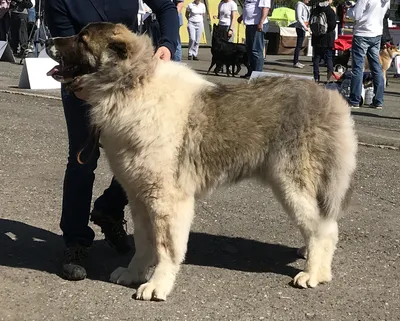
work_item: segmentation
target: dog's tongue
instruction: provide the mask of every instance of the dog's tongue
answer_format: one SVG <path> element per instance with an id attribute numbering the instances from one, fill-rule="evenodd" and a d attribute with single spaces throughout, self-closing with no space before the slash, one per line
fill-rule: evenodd
<path id="1" fill-rule="evenodd" d="M 51 70 L 47 72 L 47 76 L 52 76 L 52 77 L 57 73 L 60 71 L 60 65 L 56 65 L 56 66 L 51 69 Z"/>

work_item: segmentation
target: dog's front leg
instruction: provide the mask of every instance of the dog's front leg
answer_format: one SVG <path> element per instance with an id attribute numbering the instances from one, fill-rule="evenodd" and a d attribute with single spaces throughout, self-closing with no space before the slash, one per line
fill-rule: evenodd
<path id="1" fill-rule="evenodd" d="M 132 215 L 134 227 L 135 253 L 128 267 L 127 268 L 121 267 L 118 268 L 111 274 L 110 279 L 111 282 L 128 286 L 132 284 L 140 284 L 147 281 L 146 277 L 151 266 L 152 266 L 156 263 L 155 246 L 153 237 L 152 226 L 148 212 L 144 204 L 138 200 L 135 199 L 130 201 Z"/>
<path id="2" fill-rule="evenodd" d="M 190 229 L 194 211 L 194 197 L 183 198 L 179 195 L 170 192 L 168 197 L 159 198 L 152 200 L 150 217 L 152 221 L 156 258 L 157 263 L 153 274 L 147 283 L 141 285 L 137 291 L 136 298 L 142 300 L 153 300 L 164 301 L 172 289 L 181 264 L 185 257 Z"/>

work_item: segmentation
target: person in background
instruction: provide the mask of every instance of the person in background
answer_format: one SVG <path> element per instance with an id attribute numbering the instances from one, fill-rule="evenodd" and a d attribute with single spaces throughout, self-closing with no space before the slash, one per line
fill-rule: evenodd
<path id="1" fill-rule="evenodd" d="M 11 0 L 0 0 L 0 41 L 7 41 L 8 39 L 9 30 L 10 26 L 10 14 L 9 9 L 10 11 Z"/>
<path id="2" fill-rule="evenodd" d="M 383 30 L 381 38 L 381 49 L 383 49 L 385 45 L 386 44 L 388 43 L 393 44 L 393 39 L 390 33 L 388 20 L 390 16 L 390 10 L 388 9 L 384 17 L 383 22 Z"/>
<path id="3" fill-rule="evenodd" d="M 250 66 L 248 73 L 240 77 L 247 78 L 251 76 L 252 71 L 263 71 L 264 62 L 265 34 L 268 29 L 268 15 L 271 5 L 271 0 L 245 0 L 243 9 L 243 13 L 238 19 L 238 23 L 244 22 L 246 29 L 245 33 L 246 41 L 246 45 Z"/>
<path id="4" fill-rule="evenodd" d="M 217 34 L 222 38 L 232 43 L 234 39 L 234 34 L 235 24 L 237 17 L 238 8 L 236 3 L 232 0 L 222 0 L 218 6 L 218 15 L 216 18 L 219 20 L 217 28 Z"/>
<path id="5" fill-rule="evenodd" d="M 179 20 L 179 29 L 183 24 L 182 11 L 184 4 L 184 0 L 173 0 L 173 1 L 176 6 L 178 14 Z M 182 58 L 182 48 L 180 34 L 178 34 L 178 42 L 175 54 L 173 58 L 173 60 L 177 62 L 181 62 Z"/>
<path id="6" fill-rule="evenodd" d="M 333 50 L 335 37 L 336 19 L 336 14 L 332 9 L 331 4 L 332 0 L 319 2 L 315 8 L 311 11 L 310 20 L 311 24 L 310 25 L 312 33 L 311 35 L 312 39 L 311 39 L 313 50 L 313 75 L 316 82 L 320 82 L 320 76 L 319 65 L 322 57 L 327 65 L 327 81 L 333 81 L 334 79 L 333 74 L 334 70 L 333 63 Z M 313 20 L 319 21 L 319 17 L 323 17 L 321 16 L 325 15 L 327 24 L 327 29 L 325 33 L 318 34 L 317 30 L 313 31 L 314 26 L 313 24 Z"/>
<path id="7" fill-rule="evenodd" d="M 340 2 L 336 7 L 336 12 L 338 27 L 338 35 L 342 35 L 342 33 L 344 25 L 344 20 L 346 8 L 344 4 L 344 3 Z"/>
<path id="8" fill-rule="evenodd" d="M 194 0 L 194 2 L 190 3 L 186 9 L 185 15 L 188 21 L 189 44 L 188 47 L 188 60 L 198 60 L 198 51 L 202 34 L 204 27 L 204 17 L 206 12 L 206 8 L 204 4 L 199 0 Z"/>
<path id="9" fill-rule="evenodd" d="M 10 19 L 10 45 L 14 55 L 16 56 L 20 56 L 24 55 L 24 53 L 28 46 L 29 35 L 28 34 L 28 9 L 34 7 L 34 1 L 28 0 L 23 0 L 21 1 L 15 1 L 15 6 L 9 11 L 11 12 Z"/>
<path id="10" fill-rule="evenodd" d="M 380 63 L 379 54 L 381 46 L 381 40 L 383 32 L 383 20 L 386 13 L 389 8 L 390 0 L 358 0 L 354 6 L 349 2 L 345 3 L 348 7 L 347 16 L 355 21 L 353 29 L 352 48 L 352 76 L 349 103 L 352 108 L 359 108 L 361 100 L 363 73 L 365 58 L 368 57 L 369 64 L 373 79 L 374 96 L 373 101 L 370 107 L 382 110 L 384 101 L 384 82 L 381 64 Z"/>
<path id="11" fill-rule="evenodd" d="M 110 185 L 99 198 L 95 201 L 93 210 L 90 215 L 93 186 L 95 177 L 94 173 L 100 153 L 98 139 L 92 136 L 88 117 L 90 108 L 87 104 L 84 90 L 73 93 L 69 92 L 62 84 L 61 94 L 68 134 L 69 150 L 68 161 L 64 179 L 62 209 L 60 226 L 63 232 L 63 236 L 66 247 L 62 264 L 62 276 L 69 280 L 83 280 L 86 276 L 85 261 L 96 234 L 89 226 L 89 217 L 95 224 L 100 226 L 108 243 L 118 251 L 122 253 L 129 251 L 130 247 L 124 227 L 124 208 L 127 203 L 126 195 L 119 183 L 113 178 Z M 116 0 L 104 0 L 100 1 L 84 0 L 45 0 L 45 14 L 48 26 L 52 37 L 64 37 L 76 35 L 90 22 L 102 22 L 123 23 L 135 33 L 138 29 L 137 17 L 139 6 L 138 1 Z M 177 43 L 179 24 L 176 6 L 169 0 L 146 0 L 147 4 L 157 16 L 160 25 L 161 39 L 157 47 L 155 55 L 161 59 L 168 60 L 174 55 Z M 83 162 L 78 162 L 77 155 L 83 148 L 82 157 Z"/>
<path id="12" fill-rule="evenodd" d="M 297 2 L 295 7 L 296 25 L 296 30 L 297 38 L 296 47 L 294 53 L 293 66 L 296 68 L 304 68 L 304 65 L 299 62 L 299 58 L 300 52 L 302 48 L 306 33 L 309 29 L 308 27 L 308 23 L 310 16 L 310 10 L 308 4 L 310 0 L 303 0 Z"/>

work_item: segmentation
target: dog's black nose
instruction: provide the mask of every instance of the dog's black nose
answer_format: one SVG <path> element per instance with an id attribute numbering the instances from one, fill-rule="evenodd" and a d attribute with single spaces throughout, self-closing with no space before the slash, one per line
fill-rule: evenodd
<path id="1" fill-rule="evenodd" d="M 45 41 L 45 46 L 48 47 L 52 46 L 54 43 L 54 42 L 52 38 L 50 38 Z"/>

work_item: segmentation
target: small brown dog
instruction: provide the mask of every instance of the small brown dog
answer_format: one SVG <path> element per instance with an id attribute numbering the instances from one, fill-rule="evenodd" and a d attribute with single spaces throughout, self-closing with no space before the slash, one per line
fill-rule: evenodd
<path id="1" fill-rule="evenodd" d="M 400 51 L 396 46 L 389 43 L 388 43 L 384 45 L 384 46 L 380 51 L 379 57 L 382 68 L 385 86 L 388 86 L 388 82 L 386 73 L 388 69 L 389 69 L 394 58 L 398 55 L 400 55 Z M 365 62 L 364 68 L 369 70 L 369 63 L 367 58 Z"/>

